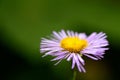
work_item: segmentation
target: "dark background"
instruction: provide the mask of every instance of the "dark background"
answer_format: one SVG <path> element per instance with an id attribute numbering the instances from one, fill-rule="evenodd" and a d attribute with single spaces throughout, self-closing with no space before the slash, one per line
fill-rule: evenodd
<path id="1" fill-rule="evenodd" d="M 118 0 L 83 0 L 85 1 L 79 0 L 0 0 L 0 67 L 1 65 L 0 71 L 1 75 L 0 76 L 1 80 L 70 80 L 72 79 L 72 75 L 71 64 L 65 60 L 64 60 L 59 64 L 56 66 L 53 65 L 57 62 L 53 62 L 49 61 L 54 57 L 48 56 L 44 58 L 40 57 L 43 55 L 39 52 L 39 49 L 41 37 L 45 37 L 50 35 L 51 34 L 53 30 L 58 31 L 62 30 L 61 29 L 77 31 L 78 32 L 84 32 L 88 34 L 88 35 L 92 33 L 93 32 L 98 32 L 102 31 L 106 33 L 108 36 L 107 40 L 108 39 L 110 46 L 109 45 L 110 50 L 106 52 L 104 59 L 97 61 L 92 60 L 85 57 L 84 58 L 86 63 L 85 68 L 87 72 L 85 73 L 78 73 L 77 78 L 79 80 L 120 80 L 119 75 L 120 77 L 120 57 L 119 59 L 120 47 L 120 1 Z"/>

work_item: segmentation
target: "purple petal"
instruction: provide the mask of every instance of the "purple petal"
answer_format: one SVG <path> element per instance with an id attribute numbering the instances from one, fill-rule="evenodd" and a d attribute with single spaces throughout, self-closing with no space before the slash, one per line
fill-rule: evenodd
<path id="1" fill-rule="evenodd" d="M 65 55 L 60 55 L 50 61 L 60 60 L 61 59 L 65 59 L 63 58 L 67 55 L 63 54 Z"/>
<path id="2" fill-rule="evenodd" d="M 84 65 L 85 64 L 83 59 L 81 58 L 80 54 L 77 54 L 77 56 L 80 62 Z"/>
<path id="3" fill-rule="evenodd" d="M 56 56 L 63 55 L 68 53 L 68 51 L 60 51 L 54 54 L 54 56 Z"/>
<path id="4" fill-rule="evenodd" d="M 77 67 L 80 72 L 85 72 L 85 70 L 79 61 L 78 56 L 79 55 L 74 54 L 75 63 L 77 64 Z"/>
<path id="5" fill-rule="evenodd" d="M 62 37 L 63 38 L 67 37 L 67 35 L 64 30 L 61 30 L 60 34 Z"/>
<path id="6" fill-rule="evenodd" d="M 96 32 L 92 33 L 87 39 L 89 41 L 93 40 L 95 35 L 96 35 Z"/>
<path id="7" fill-rule="evenodd" d="M 73 56 L 73 54 L 69 54 L 71 55 L 67 58 L 67 61 L 70 61 Z"/>
<path id="8" fill-rule="evenodd" d="M 59 64 L 62 60 L 61 58 L 57 63 L 53 64 L 55 65 Z"/>
<path id="9" fill-rule="evenodd" d="M 74 55 L 73 55 L 73 58 L 72 58 L 72 70 L 75 67 L 75 59 L 74 59 Z M 74 53 L 73 53 L 74 54 Z"/>
<path id="10" fill-rule="evenodd" d="M 79 36 L 80 39 L 86 39 L 87 37 L 85 33 L 80 33 Z"/>
<path id="11" fill-rule="evenodd" d="M 94 60 L 98 60 L 99 59 L 88 54 L 83 54 L 86 56 Z"/>
<path id="12" fill-rule="evenodd" d="M 53 35 L 56 39 L 61 40 L 62 38 L 57 32 L 53 31 Z"/>

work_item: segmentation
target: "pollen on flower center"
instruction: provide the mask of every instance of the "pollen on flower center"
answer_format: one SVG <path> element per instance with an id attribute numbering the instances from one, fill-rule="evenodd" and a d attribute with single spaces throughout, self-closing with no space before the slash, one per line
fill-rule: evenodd
<path id="1" fill-rule="evenodd" d="M 68 50 L 70 52 L 78 53 L 82 50 L 87 46 L 87 41 L 85 39 L 81 39 L 77 37 L 67 37 L 63 39 L 62 39 L 60 43 L 60 46 L 66 50 Z"/>

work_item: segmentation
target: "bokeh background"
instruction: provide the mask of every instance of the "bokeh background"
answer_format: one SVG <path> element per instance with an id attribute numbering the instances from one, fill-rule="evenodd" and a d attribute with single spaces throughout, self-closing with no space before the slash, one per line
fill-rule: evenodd
<path id="1" fill-rule="evenodd" d="M 93 32 L 98 32 L 102 31 L 106 33 L 108 36 L 107 40 L 108 38 L 110 45 L 110 50 L 106 52 L 105 57 L 105 58 L 99 61 L 95 61 L 84 57 L 86 64 L 85 66 L 87 73 L 78 73 L 77 76 L 77 80 L 120 80 L 120 61 L 119 55 L 120 53 L 120 1 L 118 0 L 0 0 L 0 67 L 1 65 L 0 71 L 1 75 L 0 76 L 1 80 L 72 80 L 72 76 L 71 63 L 64 60 L 58 65 L 56 66 L 53 65 L 57 62 L 53 62 L 49 61 L 54 57 L 48 56 L 44 58 L 41 58 L 42 54 L 39 51 L 39 49 L 41 37 L 45 37 L 50 35 L 53 31 L 60 31 L 61 29 L 77 31 L 78 32 L 84 32 L 88 34 L 88 35 Z"/>

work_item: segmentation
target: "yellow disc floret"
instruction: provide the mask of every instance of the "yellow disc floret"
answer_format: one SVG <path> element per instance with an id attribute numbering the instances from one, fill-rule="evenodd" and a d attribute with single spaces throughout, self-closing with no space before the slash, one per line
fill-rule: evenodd
<path id="1" fill-rule="evenodd" d="M 72 52 L 77 53 L 78 53 L 82 50 L 87 46 L 87 41 L 85 39 L 81 39 L 78 37 L 67 37 L 63 39 L 62 39 L 60 43 L 60 46 L 66 50 L 72 53 Z"/>

